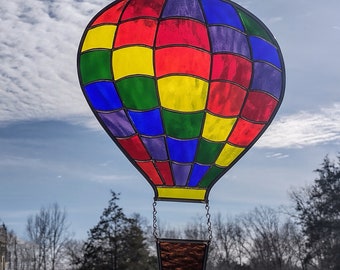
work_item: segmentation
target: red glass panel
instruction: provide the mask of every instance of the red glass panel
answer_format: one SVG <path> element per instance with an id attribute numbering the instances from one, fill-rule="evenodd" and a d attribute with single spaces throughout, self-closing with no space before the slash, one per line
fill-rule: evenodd
<path id="1" fill-rule="evenodd" d="M 155 53 L 156 69 L 156 76 L 159 77 L 168 74 L 174 73 L 178 74 L 179 73 L 195 75 L 201 77 L 205 79 L 209 79 L 210 61 L 210 54 L 200 50 L 192 48 L 184 47 L 170 47 L 168 48 L 157 49 Z"/>
<path id="2" fill-rule="evenodd" d="M 251 78 L 252 70 L 252 62 L 242 57 L 230 54 L 217 54 L 213 56 L 212 76 L 212 80 L 217 80 L 219 79 L 224 80 L 228 80 L 236 83 L 247 88 L 249 87 Z"/>
<path id="3" fill-rule="evenodd" d="M 132 159 L 137 160 L 148 160 L 151 158 L 150 157 L 145 148 L 138 135 L 135 135 L 131 137 L 126 139 L 118 139 L 118 142 L 121 146 L 129 155 Z"/>
<path id="4" fill-rule="evenodd" d="M 169 186 L 173 186 L 174 184 L 172 175 L 169 162 L 156 162 L 156 166 L 158 169 L 160 174 L 164 180 L 166 185 Z"/>
<path id="5" fill-rule="evenodd" d="M 267 122 L 270 118 L 278 103 L 278 101 L 271 96 L 265 93 L 261 92 L 250 92 L 247 99 L 243 109 L 242 112 L 242 116 L 248 120 L 257 121 Z"/>
<path id="6" fill-rule="evenodd" d="M 128 21 L 124 23 L 120 24 L 117 30 L 116 38 L 114 47 L 118 47 L 126 45 L 137 44 L 142 44 L 152 46 L 154 41 L 155 34 L 157 23 L 157 21 L 152 19 L 137 19 L 139 20 Z"/>
<path id="7" fill-rule="evenodd" d="M 229 142 L 235 145 L 245 147 L 249 145 L 256 137 L 261 131 L 265 125 L 261 124 L 252 123 L 242 119 L 238 119 L 237 123 L 229 138 L 228 139 Z"/>
<path id="8" fill-rule="evenodd" d="M 208 36 L 207 29 L 204 25 L 196 21 L 185 19 L 169 19 L 162 21 L 159 25 L 159 27 L 156 39 L 156 46 L 163 46 L 173 44 L 184 44 L 193 46 L 201 48 L 207 50 L 210 48 L 209 44 L 209 40 Z"/>
<path id="9" fill-rule="evenodd" d="M 155 0 L 151 1 L 147 0 L 130 0 L 128 6 L 124 12 L 122 18 L 122 20 L 126 20 L 131 18 L 144 17 L 153 17 L 158 18 L 160 15 L 163 6 L 164 0 Z"/>
<path id="10" fill-rule="evenodd" d="M 154 165 L 151 161 L 147 162 L 137 162 L 137 164 L 147 175 L 149 180 L 150 180 L 156 185 L 162 185 L 163 183 Z"/>
<path id="11" fill-rule="evenodd" d="M 118 21 L 122 11 L 127 1 L 125 0 L 126 1 L 122 1 L 114 5 L 100 15 L 92 24 L 92 26 L 105 23 L 111 23 L 116 24 Z"/>
<path id="12" fill-rule="evenodd" d="M 246 95 L 246 91 L 242 88 L 234 84 L 227 82 L 212 82 L 210 85 L 209 95 L 207 107 L 208 110 L 215 114 L 228 117 L 229 116 L 235 116 L 239 114 Z"/>

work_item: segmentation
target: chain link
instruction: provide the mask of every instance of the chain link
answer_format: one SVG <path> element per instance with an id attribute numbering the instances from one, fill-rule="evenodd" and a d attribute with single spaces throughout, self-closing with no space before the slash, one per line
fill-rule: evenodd
<path id="1" fill-rule="evenodd" d="M 208 238 L 210 242 L 212 239 L 212 231 L 211 216 L 209 211 L 210 209 L 209 203 L 207 200 L 205 208 L 206 210 L 207 223 L 208 229 Z"/>
<path id="2" fill-rule="evenodd" d="M 157 203 L 155 200 L 153 203 L 153 237 L 154 235 L 155 239 L 158 239 L 158 230 L 157 215 L 157 211 L 156 209 Z"/>

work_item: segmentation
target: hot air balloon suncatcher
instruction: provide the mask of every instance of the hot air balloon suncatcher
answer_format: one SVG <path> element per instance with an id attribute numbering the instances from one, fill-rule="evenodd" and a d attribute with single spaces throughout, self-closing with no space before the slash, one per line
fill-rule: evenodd
<path id="1" fill-rule="evenodd" d="M 117 0 L 101 10 L 91 21 L 86 28 L 79 46 L 78 57 L 78 75 L 84 95 L 95 116 L 107 133 L 133 165 L 145 178 L 154 190 L 154 202 L 162 200 L 206 203 L 208 209 L 209 193 L 213 186 L 254 144 L 270 125 L 282 102 L 285 86 L 285 70 L 281 50 L 275 38 L 266 26 L 255 16 L 236 3 L 226 0 Z M 160 258 L 167 248 L 182 244 L 181 248 L 203 243 L 167 241 L 159 242 Z M 198 265 L 182 269 L 204 269 L 209 238 L 201 247 L 203 259 Z M 161 260 L 160 269 L 180 269 L 168 262 Z"/>

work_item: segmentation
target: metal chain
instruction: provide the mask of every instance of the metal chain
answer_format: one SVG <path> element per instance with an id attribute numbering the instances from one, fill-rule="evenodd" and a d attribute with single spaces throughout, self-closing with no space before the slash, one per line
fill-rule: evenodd
<path id="1" fill-rule="evenodd" d="M 153 203 L 153 237 L 154 235 L 155 239 L 158 239 L 158 230 L 157 215 L 157 211 L 156 209 L 157 203 L 155 200 Z"/>
<path id="2" fill-rule="evenodd" d="M 210 242 L 212 239 L 212 231 L 211 216 L 209 211 L 210 209 L 209 203 L 207 200 L 205 208 L 206 210 L 207 223 L 208 229 L 208 238 Z"/>

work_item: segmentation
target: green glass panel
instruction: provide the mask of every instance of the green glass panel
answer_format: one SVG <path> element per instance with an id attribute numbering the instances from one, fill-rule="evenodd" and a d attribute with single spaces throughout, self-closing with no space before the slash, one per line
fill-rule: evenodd
<path id="1" fill-rule="evenodd" d="M 222 149 L 224 144 L 222 143 L 217 143 L 206 141 L 208 140 L 201 139 L 200 142 L 196 159 L 196 162 L 204 164 L 210 164 L 215 162 L 217 158 L 217 157 Z"/>
<path id="2" fill-rule="evenodd" d="M 182 139 L 190 139 L 198 137 L 200 135 L 204 112 L 194 113 L 173 112 L 164 110 L 162 112 L 164 124 L 165 129 L 168 136 L 175 138 Z"/>
<path id="3" fill-rule="evenodd" d="M 141 110 L 145 110 L 154 108 L 158 106 L 158 100 L 156 92 L 156 88 L 155 81 L 151 78 L 143 76 L 136 77 L 131 77 L 120 80 L 116 82 L 117 89 L 123 103 L 127 108 L 132 109 Z"/>
<path id="4" fill-rule="evenodd" d="M 219 168 L 215 166 L 214 166 L 209 169 L 209 170 L 202 179 L 199 184 L 199 187 L 204 188 L 208 188 L 225 170 L 225 168 Z"/>
<path id="5" fill-rule="evenodd" d="M 263 38 L 271 43 L 275 44 L 275 43 L 272 38 L 261 24 L 256 20 L 241 10 L 237 9 L 237 10 L 242 21 L 246 30 L 247 34 L 250 35 L 258 36 Z"/>
<path id="6" fill-rule="evenodd" d="M 111 65 L 111 50 L 96 50 L 94 51 L 86 52 L 80 56 L 80 72 L 82 83 L 85 84 L 95 81 L 104 80 L 112 80 Z"/>

